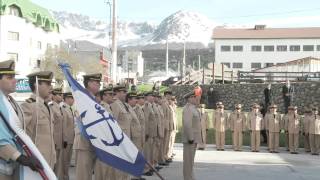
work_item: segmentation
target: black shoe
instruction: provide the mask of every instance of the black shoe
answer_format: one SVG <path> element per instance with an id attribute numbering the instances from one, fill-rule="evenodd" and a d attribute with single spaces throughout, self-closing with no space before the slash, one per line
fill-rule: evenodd
<path id="1" fill-rule="evenodd" d="M 168 163 L 159 163 L 159 165 L 164 166 L 168 166 L 170 164 Z"/>
<path id="2" fill-rule="evenodd" d="M 312 153 L 312 155 L 319 155 L 319 153 Z"/>
<path id="3" fill-rule="evenodd" d="M 158 171 L 164 167 L 158 166 L 154 168 Z"/>
<path id="4" fill-rule="evenodd" d="M 147 180 L 145 178 L 141 178 L 138 180 Z"/>
<path id="5" fill-rule="evenodd" d="M 151 170 L 147 172 L 142 175 L 148 176 L 152 176 L 153 174 L 153 172 Z"/>
<path id="6" fill-rule="evenodd" d="M 171 163 L 172 161 L 172 159 L 168 159 L 167 158 L 166 163 Z"/>
<path id="7" fill-rule="evenodd" d="M 198 150 L 205 150 L 205 148 L 198 148 Z"/>

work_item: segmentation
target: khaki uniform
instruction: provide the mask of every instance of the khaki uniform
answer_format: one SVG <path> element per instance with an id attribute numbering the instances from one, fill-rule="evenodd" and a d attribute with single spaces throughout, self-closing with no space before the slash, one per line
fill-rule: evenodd
<path id="1" fill-rule="evenodd" d="M 72 155 L 72 150 L 74 141 L 75 133 L 74 128 L 75 130 L 75 123 L 74 116 L 72 108 L 68 105 L 67 104 L 63 104 L 62 106 L 63 116 L 64 114 L 63 131 L 63 141 L 66 142 L 67 142 L 67 147 L 64 148 L 63 153 L 63 158 L 64 176 L 64 180 L 69 180 L 69 174 L 68 172 Z"/>
<path id="2" fill-rule="evenodd" d="M 114 117 L 117 121 L 120 127 L 125 134 L 130 138 L 131 138 L 131 130 L 130 132 L 132 122 L 130 113 L 129 109 L 129 105 L 123 102 L 118 99 L 116 99 L 111 105 L 111 109 L 113 113 Z M 116 169 L 112 169 L 112 175 L 110 175 L 116 178 L 114 179 L 125 180 L 129 179 L 129 175 L 128 174 Z"/>
<path id="3" fill-rule="evenodd" d="M 142 146 L 141 131 L 141 127 L 140 122 L 137 115 L 134 110 L 131 106 L 128 106 L 132 120 L 130 129 L 131 135 L 130 134 L 132 142 L 133 142 L 141 153 L 142 150 Z"/>
<path id="4" fill-rule="evenodd" d="M 304 139 L 304 147 L 306 152 L 311 152 L 310 146 L 309 135 L 310 122 L 312 118 L 312 115 L 305 114 L 303 121 L 303 125 Z"/>
<path id="5" fill-rule="evenodd" d="M 244 114 L 245 113 L 239 112 L 232 112 L 229 118 L 230 126 L 230 128 L 232 132 L 233 138 L 233 146 L 234 150 L 238 151 L 242 149 L 241 148 L 243 143 L 243 134 L 246 128 L 246 118 Z"/>
<path id="6" fill-rule="evenodd" d="M 193 180 L 195 179 L 193 171 L 194 161 L 195 154 L 197 145 L 199 143 L 203 143 L 203 138 L 201 135 L 201 122 L 200 113 L 196 107 L 196 106 L 189 103 L 187 103 L 183 109 L 183 114 L 182 118 L 183 128 L 182 136 L 183 148 L 183 172 L 184 180 Z M 189 141 L 194 141 L 191 145 Z"/>
<path id="7" fill-rule="evenodd" d="M 63 179 L 64 174 L 63 161 L 64 158 L 63 153 L 63 126 L 64 118 L 63 114 L 62 109 L 56 102 L 53 101 L 49 103 L 49 104 L 52 110 L 53 116 L 54 131 L 53 134 L 54 137 L 55 147 L 57 157 L 57 161 L 55 165 L 54 171 L 58 178 L 59 179 Z"/>
<path id="8" fill-rule="evenodd" d="M 155 111 L 158 118 L 158 127 L 157 125 L 158 136 L 157 134 L 158 139 L 159 143 L 158 141 L 157 156 L 156 155 L 158 162 L 163 163 L 164 163 L 166 159 L 165 158 L 164 152 L 165 148 L 164 138 L 165 132 L 165 127 L 164 125 L 165 123 L 163 110 L 160 104 L 154 104 Z"/>
<path id="9" fill-rule="evenodd" d="M 309 135 L 311 151 L 312 154 L 319 154 L 320 152 L 320 116 L 318 115 L 313 114 L 311 120 L 310 119 L 309 130 Z"/>
<path id="10" fill-rule="evenodd" d="M 94 168 L 95 175 L 95 179 L 98 180 L 113 180 L 112 175 L 112 174 L 114 170 L 112 167 L 103 162 L 102 162 L 98 159 L 97 158 L 95 165 L 95 170 Z M 107 111 L 109 114 L 113 115 L 111 110 L 110 105 L 102 101 L 101 104 Z"/>
<path id="11" fill-rule="evenodd" d="M 133 108 L 137 116 L 140 123 L 141 129 L 141 143 L 142 149 L 144 149 L 145 143 L 145 124 L 146 122 L 143 110 L 143 107 L 137 104 L 134 108 Z"/>
<path id="12" fill-rule="evenodd" d="M 226 112 L 221 112 L 220 110 L 216 110 L 213 114 L 213 126 L 215 129 L 215 136 L 216 146 L 218 150 L 222 150 L 224 149 L 225 141 L 225 132 L 227 128 L 227 124 L 228 116 Z"/>
<path id="13" fill-rule="evenodd" d="M 42 98 L 38 97 L 38 102 L 36 102 L 36 97 L 34 94 L 22 104 L 21 107 L 24 113 L 25 120 L 25 124 L 26 132 L 30 137 L 52 169 L 53 169 L 56 162 L 56 153 L 53 135 L 53 128 L 54 130 L 53 121 L 53 114 L 51 108 L 46 104 Z"/>
<path id="14" fill-rule="evenodd" d="M 299 145 L 299 134 L 301 130 L 300 121 L 300 116 L 297 114 L 286 114 L 283 118 L 283 122 L 284 120 L 285 124 L 284 128 L 287 133 L 288 131 L 289 139 L 289 149 L 291 153 L 294 153 L 298 151 Z"/>
<path id="15" fill-rule="evenodd" d="M 201 122 L 201 132 L 203 139 L 203 143 L 199 143 L 197 146 L 197 148 L 205 149 L 206 145 L 206 141 L 207 137 L 206 139 L 207 134 L 206 133 L 209 127 L 209 119 L 208 112 L 201 112 L 200 110 Z"/>
<path id="16" fill-rule="evenodd" d="M 157 135 L 156 116 L 151 103 L 147 102 L 146 102 L 144 106 L 144 111 L 146 123 L 145 126 L 146 141 L 145 152 L 146 152 L 145 156 L 148 162 L 152 164 L 153 165 L 155 158 L 153 155 L 154 149 L 154 141 Z"/>
<path id="17" fill-rule="evenodd" d="M 164 126 L 164 137 L 163 141 L 164 143 L 163 148 L 164 158 L 165 160 L 169 159 L 171 155 L 169 157 L 169 152 L 170 134 L 171 134 L 170 129 L 170 112 L 171 114 L 170 106 L 167 100 L 167 99 L 164 98 L 161 103 L 162 111 L 163 109 L 164 119 L 163 118 Z"/>
<path id="18" fill-rule="evenodd" d="M 263 128 L 264 130 L 264 125 L 263 116 L 260 112 L 256 113 L 251 111 L 248 115 L 248 128 L 251 132 L 251 150 L 254 151 L 260 151 L 260 141 L 261 143 L 260 136 L 260 132 Z"/>
<path id="19" fill-rule="evenodd" d="M 269 133 L 269 151 L 272 152 L 278 152 L 279 144 L 279 135 L 281 128 L 281 115 L 277 114 L 275 114 L 267 113 L 265 117 L 265 125 L 266 129 Z"/>
<path id="20" fill-rule="evenodd" d="M 170 158 L 173 154 L 173 148 L 175 141 L 176 133 L 178 132 L 178 128 L 176 112 L 176 106 L 174 105 L 170 105 L 169 128 L 170 133 L 169 148 L 168 157 Z"/>

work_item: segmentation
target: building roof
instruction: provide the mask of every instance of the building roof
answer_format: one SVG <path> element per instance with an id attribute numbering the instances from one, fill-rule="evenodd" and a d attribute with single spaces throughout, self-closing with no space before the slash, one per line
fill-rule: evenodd
<path id="1" fill-rule="evenodd" d="M 30 0 L 1 0 L 0 3 L 0 15 L 9 14 L 9 7 L 13 5 L 19 8 L 22 19 L 23 18 L 30 22 L 34 23 L 37 26 L 41 26 L 44 30 L 49 31 L 54 31 L 59 32 L 59 25 L 57 22 L 53 17 L 48 10 L 31 2 Z"/>
<path id="2" fill-rule="evenodd" d="M 255 28 L 243 29 L 234 29 L 228 28 L 218 27 L 213 30 L 213 34 L 212 39 L 303 39 L 320 38 L 320 27 L 295 28 L 265 28 L 265 25 L 256 25 Z"/>

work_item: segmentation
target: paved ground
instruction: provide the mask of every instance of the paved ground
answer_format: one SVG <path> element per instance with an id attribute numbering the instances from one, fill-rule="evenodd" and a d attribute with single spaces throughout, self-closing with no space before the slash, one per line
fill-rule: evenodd
<path id="1" fill-rule="evenodd" d="M 197 151 L 195 161 L 195 175 L 197 180 L 244 180 L 273 180 L 277 179 L 288 180 L 286 179 L 295 180 L 320 180 L 320 157 L 304 153 L 302 149 L 300 151 L 301 153 L 297 155 L 293 155 L 284 150 L 277 154 L 272 154 L 267 152 L 266 148 L 262 148 L 262 151 L 258 153 L 253 153 L 249 151 L 249 147 L 244 147 L 242 152 L 236 152 L 232 151 L 230 146 L 224 151 L 216 151 L 213 145 L 209 145 L 205 151 Z M 161 170 L 160 173 L 166 180 L 182 180 L 182 144 L 175 144 L 175 150 L 176 156 L 173 163 Z M 71 180 L 74 180 L 74 168 L 71 168 L 70 171 L 72 176 Z M 155 175 L 152 177 L 147 177 L 148 180 L 155 180 L 159 179 Z"/>

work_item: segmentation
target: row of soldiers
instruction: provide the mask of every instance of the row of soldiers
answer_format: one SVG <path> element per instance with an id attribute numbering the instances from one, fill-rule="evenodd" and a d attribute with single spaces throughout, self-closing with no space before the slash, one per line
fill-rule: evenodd
<path id="1" fill-rule="evenodd" d="M 63 169 L 68 169 L 71 156 L 74 132 L 74 118 L 71 108 L 73 104 L 73 98 L 70 92 L 65 94 L 62 100 L 62 92 L 52 91 L 51 81 L 53 77 L 53 73 L 48 71 L 44 71 L 30 74 L 27 76 L 29 80 L 29 84 L 33 94 L 24 102 L 20 106 L 9 94 L 14 93 L 16 88 L 15 69 L 15 62 L 11 60 L 0 62 L 0 90 L 7 98 L 18 117 L 21 122 L 17 122 L 19 127 L 24 130 L 34 143 L 41 153 L 51 168 L 55 170 L 60 179 L 68 179 L 68 171 L 63 172 Z M 1 118 L 0 145 L 0 180 L 8 180 L 19 179 L 19 169 L 17 164 L 30 167 L 33 171 L 43 168 L 37 159 L 32 156 L 28 157 L 21 150 L 23 145 L 19 144 L 14 138 L 9 136 L 4 137 L 2 133 L 7 132 L 9 128 L 3 125 L 4 119 Z"/>
<path id="2" fill-rule="evenodd" d="M 222 151 L 224 150 L 225 140 L 225 133 L 227 129 L 230 129 L 232 133 L 232 137 L 233 149 L 236 151 L 241 151 L 244 133 L 249 131 L 251 136 L 251 150 L 257 153 L 260 149 L 260 134 L 262 130 L 266 130 L 268 137 L 268 148 L 271 153 L 279 153 L 279 138 L 280 133 L 285 133 L 287 149 L 291 154 L 297 154 L 299 145 L 299 137 L 302 133 L 304 137 L 304 146 L 306 152 L 311 152 L 312 155 L 319 155 L 320 151 L 320 118 L 317 107 L 305 108 L 304 116 L 300 116 L 298 113 L 298 108 L 295 106 L 288 106 L 288 114 L 282 115 L 277 112 L 277 105 L 273 104 L 269 106 L 269 110 L 264 118 L 260 112 L 260 108 L 259 104 L 253 104 L 249 113 L 245 114 L 242 110 L 242 104 L 235 104 L 235 110 L 230 115 L 224 110 L 224 106 L 222 102 L 217 102 L 217 111 L 214 111 L 212 119 L 213 128 L 215 129 L 215 139 L 217 150 Z M 204 112 L 204 108 L 202 105 L 202 122 L 201 120 L 202 128 L 202 133 L 205 138 L 206 135 L 206 130 L 208 129 L 209 123 L 208 113 Z M 205 141 L 198 144 L 198 149 L 204 149 L 205 147 Z"/>
<path id="3" fill-rule="evenodd" d="M 96 97 L 97 102 L 101 104 L 117 121 L 122 130 L 132 141 L 143 154 L 152 167 L 146 165 L 144 175 L 152 176 L 155 170 L 158 170 L 172 162 L 173 154 L 173 146 L 177 127 L 176 120 L 176 110 L 175 99 L 172 95 L 171 91 L 164 92 L 164 96 L 154 92 L 148 92 L 144 94 L 138 94 L 135 92 L 128 93 L 126 87 L 121 85 L 100 89 L 101 74 L 84 75 L 84 86 L 92 96 Z M 94 178 L 98 180 L 117 179 L 117 180 L 138 179 L 145 179 L 137 177 L 131 177 L 127 174 L 119 170 L 113 168 L 103 163 L 97 159 L 92 147 L 86 139 L 77 131 L 75 136 L 74 147 L 76 155 L 76 161 L 82 163 L 76 163 L 76 180 L 83 180 L 91 179 L 94 171 Z"/>

